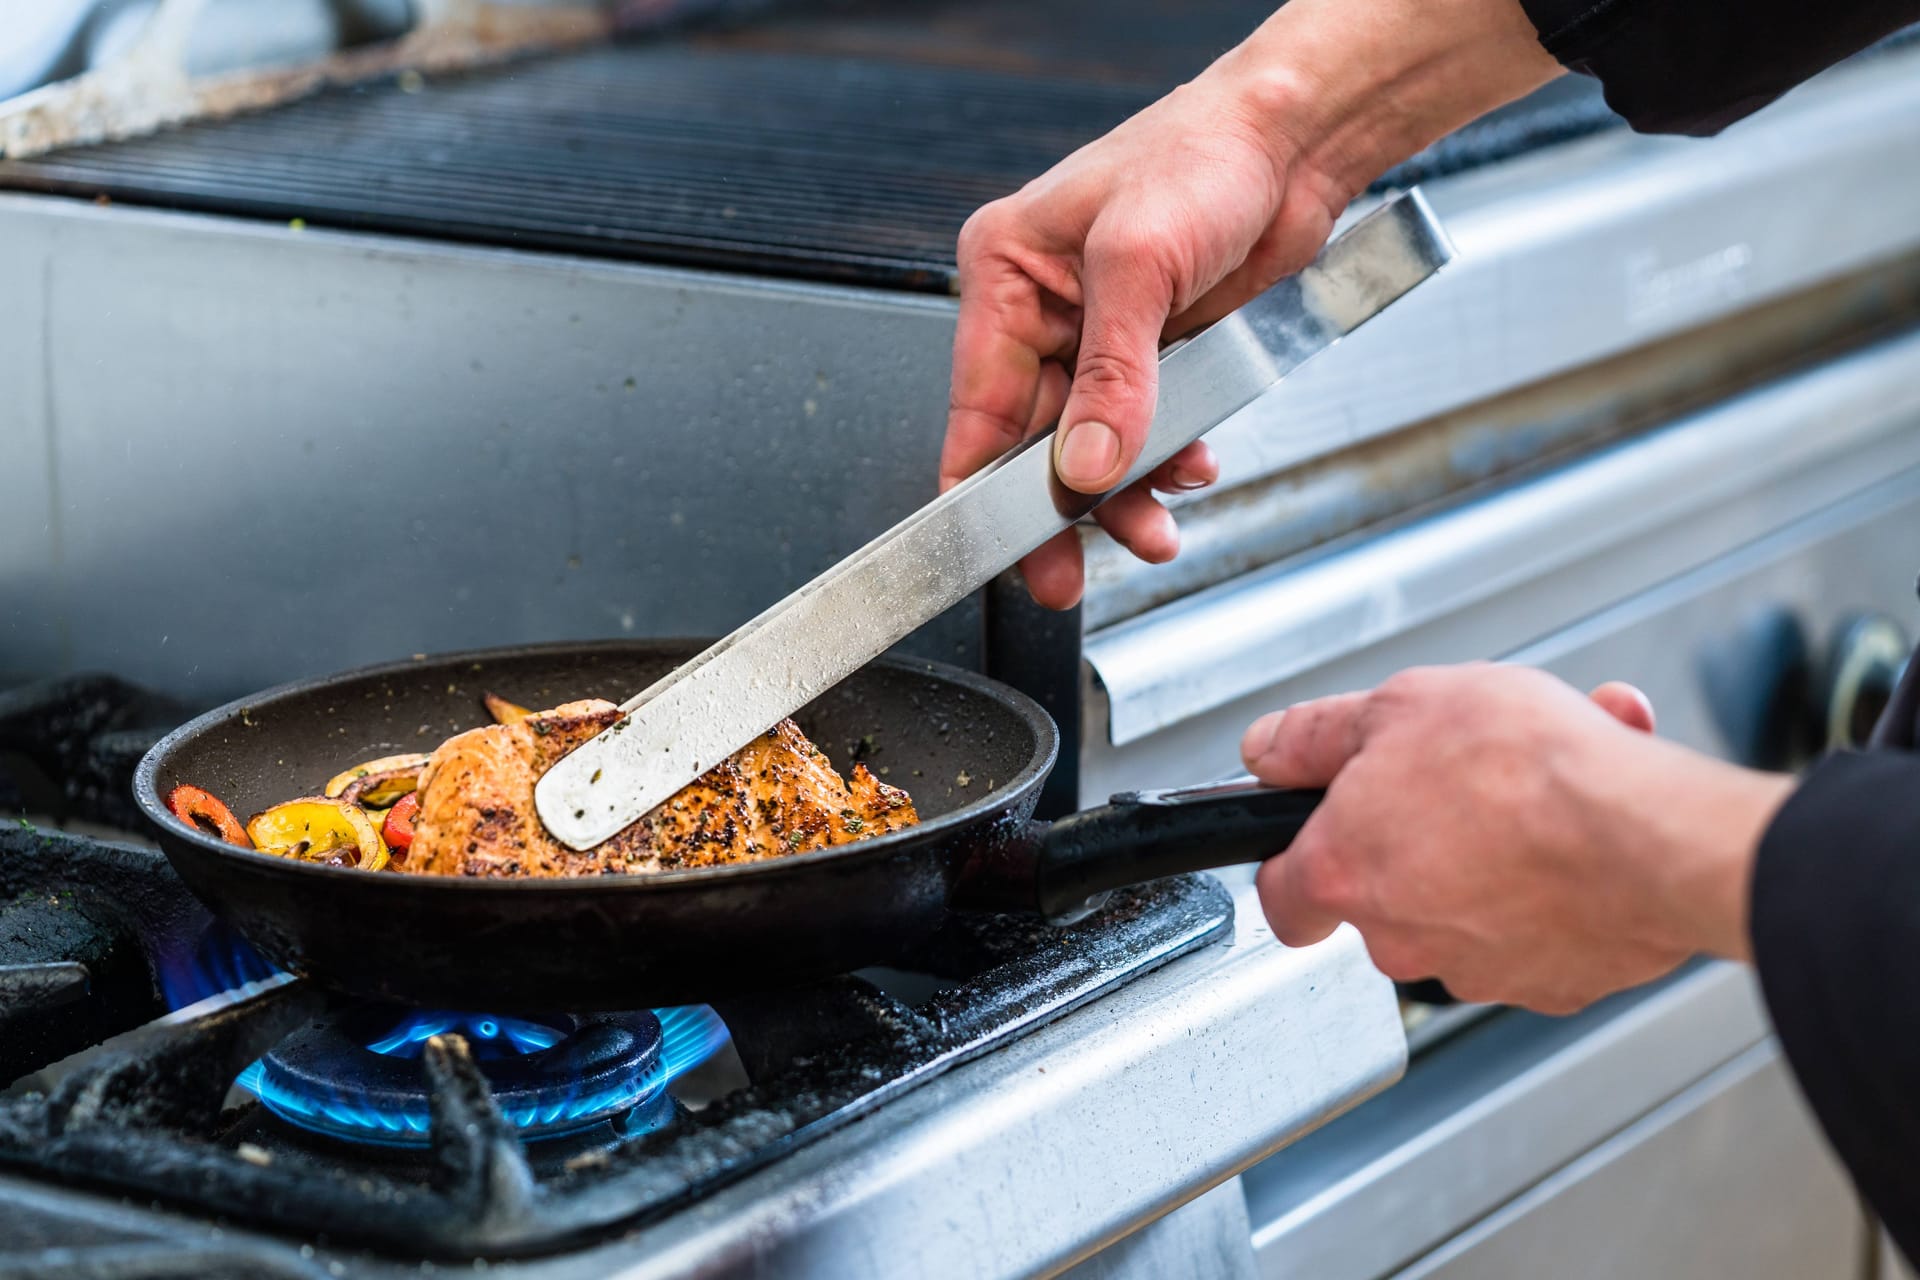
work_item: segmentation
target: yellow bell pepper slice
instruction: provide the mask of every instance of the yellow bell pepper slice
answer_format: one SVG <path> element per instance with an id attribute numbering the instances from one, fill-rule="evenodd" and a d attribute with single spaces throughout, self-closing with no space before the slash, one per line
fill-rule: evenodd
<path id="1" fill-rule="evenodd" d="M 323 792 L 324 797 L 338 797 L 356 781 L 369 775 L 411 769 L 417 772 L 430 758 L 425 754 L 411 753 L 380 758 L 357 764 L 334 776 L 327 784 Z"/>
<path id="2" fill-rule="evenodd" d="M 369 817 L 360 807 L 337 798 L 304 797 L 276 805 L 252 817 L 247 824 L 247 833 L 258 850 L 281 856 L 326 863 L 342 862 L 362 870 L 377 871 L 387 865 L 388 851 Z"/>
<path id="3" fill-rule="evenodd" d="M 372 772 L 355 779 L 337 797 L 342 800 L 371 812 L 383 812 L 401 798 L 417 789 L 419 778 L 425 762 L 424 756 L 419 764 Z"/>
<path id="4" fill-rule="evenodd" d="M 527 718 L 531 713 L 528 708 L 509 701 L 494 693 L 489 692 L 484 695 L 485 706 L 496 723 L 504 725 L 511 725 Z"/>

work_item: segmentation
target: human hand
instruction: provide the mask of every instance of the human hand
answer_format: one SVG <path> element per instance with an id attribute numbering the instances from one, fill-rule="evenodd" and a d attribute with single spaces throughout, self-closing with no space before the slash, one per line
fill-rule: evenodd
<path id="1" fill-rule="evenodd" d="M 1358 927 L 1378 968 L 1398 981 L 1437 977 L 1461 1000 L 1516 1004 L 1551 1013 L 1570 1012 L 1608 993 L 1650 980 L 1698 952 L 1747 959 L 1747 890 L 1758 839 L 1794 784 L 1790 778 L 1738 768 L 1651 737 L 1651 707 L 1629 686 L 1608 684 L 1587 699 L 1551 676 L 1526 668 L 1481 665 L 1406 671 L 1372 691 L 1316 700 L 1261 719 L 1248 730 L 1241 747 L 1249 770 L 1273 786 L 1327 787 L 1326 798 L 1285 854 L 1263 864 L 1256 883 L 1275 935 L 1289 945 L 1310 945 L 1345 920 Z"/>
<path id="2" fill-rule="evenodd" d="M 1196 78 L 1010 196 L 981 208 L 962 230 L 958 247 L 960 302 L 948 429 L 940 471 L 943 491 L 1032 435 L 1060 422 L 1053 458 L 1062 482 L 1081 493 L 1104 493 L 1124 477 L 1141 449 L 1155 406 L 1159 345 L 1227 314 L 1314 258 L 1347 203 L 1384 169 L 1457 126 L 1559 74 L 1515 0 L 1292 0 L 1255 35 Z M 1150 563 L 1171 559 L 1179 547 L 1173 518 L 1151 494 L 1195 490 L 1217 479 L 1218 465 L 1205 444 L 1194 444 L 1098 510 L 1096 518 L 1116 540 Z M 1080 543 L 1069 531 L 1022 564 L 1035 599 L 1054 608 L 1071 607 L 1083 589 Z"/>

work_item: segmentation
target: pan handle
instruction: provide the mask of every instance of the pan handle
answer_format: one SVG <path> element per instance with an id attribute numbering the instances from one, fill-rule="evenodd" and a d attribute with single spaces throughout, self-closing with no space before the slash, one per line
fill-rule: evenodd
<path id="1" fill-rule="evenodd" d="M 1249 776 L 1183 788 L 1118 794 L 1106 805 L 1062 818 L 1041 832 L 1035 870 L 1039 910 L 1051 920 L 1067 923 L 1097 908 L 1110 890 L 1176 874 L 1226 867 L 1261 860 L 1286 850 L 1313 812 L 1325 792 L 1272 788 Z"/>

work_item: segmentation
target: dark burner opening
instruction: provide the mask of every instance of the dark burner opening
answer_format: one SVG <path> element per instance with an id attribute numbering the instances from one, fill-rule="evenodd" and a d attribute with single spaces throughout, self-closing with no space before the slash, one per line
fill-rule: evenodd
<path id="1" fill-rule="evenodd" d="M 283 1121 L 307 1131 L 350 1142 L 412 1147 L 427 1147 L 432 1116 L 421 1058 L 424 1044 L 438 1034 L 463 1036 L 504 1117 L 528 1140 L 572 1134 L 663 1101 L 668 1083 L 708 1058 L 727 1038 L 719 1017 L 702 1007 L 583 1017 L 562 1014 L 529 1018 L 364 1006 L 293 1033 L 242 1073 L 238 1081 Z"/>

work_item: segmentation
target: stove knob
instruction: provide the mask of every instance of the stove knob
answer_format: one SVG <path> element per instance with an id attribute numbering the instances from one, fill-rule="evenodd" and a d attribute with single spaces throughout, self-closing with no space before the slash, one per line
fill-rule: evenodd
<path id="1" fill-rule="evenodd" d="M 1812 675 L 1811 649 L 1804 624 L 1790 608 L 1771 604 L 1746 615 L 1725 632 L 1710 639 L 1696 654 L 1697 670 L 1704 701 L 1730 760 L 1756 768 L 1785 769 L 1807 753 L 1811 735 L 1807 712 Z"/>
<path id="2" fill-rule="evenodd" d="M 1824 746 L 1829 749 L 1863 748 L 1893 693 L 1912 650 L 1906 633 L 1898 622 L 1883 613 L 1864 612 L 1842 618 L 1829 649 L 1819 701 Z"/>

